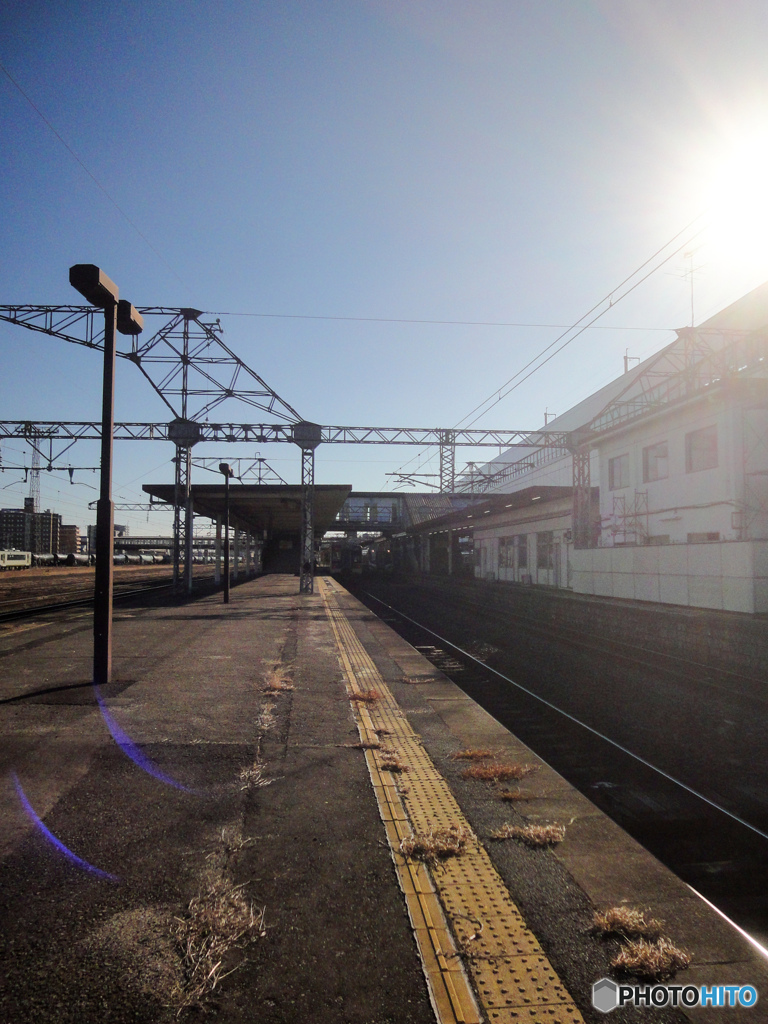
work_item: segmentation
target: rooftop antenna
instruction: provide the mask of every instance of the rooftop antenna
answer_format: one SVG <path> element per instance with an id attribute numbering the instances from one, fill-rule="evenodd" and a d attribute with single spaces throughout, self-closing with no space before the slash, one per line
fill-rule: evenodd
<path id="1" fill-rule="evenodd" d="M 688 278 L 690 283 L 690 297 L 691 319 L 691 327 L 695 325 L 694 308 L 694 274 L 701 269 L 701 266 L 694 267 L 693 262 L 697 249 L 692 249 L 684 253 L 684 259 L 688 260 L 688 268 L 683 275 Z"/>
<path id="2" fill-rule="evenodd" d="M 624 372 L 625 374 L 629 372 L 629 364 L 632 360 L 639 364 L 641 360 L 640 357 L 629 356 L 627 347 L 625 351 L 624 360 Z"/>

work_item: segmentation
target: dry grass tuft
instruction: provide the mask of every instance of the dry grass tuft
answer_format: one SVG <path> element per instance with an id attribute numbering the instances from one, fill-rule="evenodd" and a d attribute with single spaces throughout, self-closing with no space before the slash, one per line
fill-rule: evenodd
<path id="1" fill-rule="evenodd" d="M 267 731 L 276 725 L 276 719 L 273 713 L 275 706 L 274 704 L 263 703 L 260 707 L 255 719 L 255 726 L 261 731 Z"/>
<path id="2" fill-rule="evenodd" d="M 474 764 L 467 768 L 461 773 L 463 778 L 495 782 L 513 779 L 518 780 L 538 770 L 538 766 L 529 764 L 496 762 L 488 764 Z"/>
<path id="3" fill-rule="evenodd" d="M 515 839 L 522 842 L 531 847 L 540 847 L 557 844 L 563 840 L 565 835 L 565 828 L 560 825 L 535 825 L 515 826 L 508 823 L 490 835 L 490 839 L 497 840 Z"/>
<path id="4" fill-rule="evenodd" d="M 385 728 L 378 728 L 374 730 L 377 736 L 379 737 L 392 735 L 391 731 Z"/>
<path id="5" fill-rule="evenodd" d="M 209 862 L 199 894 L 189 902 L 183 915 L 174 918 L 172 934 L 181 969 L 170 998 L 179 1016 L 190 1007 L 202 1007 L 221 981 L 240 967 L 245 961 L 241 951 L 248 941 L 265 935 L 265 908 L 256 908 L 244 893 L 245 883 L 235 885 L 232 881 L 232 871 L 238 854 L 252 843 L 252 839 L 243 837 L 238 828 L 222 828 L 217 846 L 205 858 Z"/>
<path id="6" fill-rule="evenodd" d="M 615 935 L 631 939 L 638 938 L 657 939 L 661 936 L 663 928 L 663 922 L 652 918 L 646 918 L 644 910 L 626 906 L 616 906 L 594 913 L 592 931 L 603 936 Z"/>
<path id="7" fill-rule="evenodd" d="M 265 907 L 257 910 L 243 893 L 244 884 L 235 886 L 229 885 L 221 877 L 189 903 L 184 918 L 177 918 L 174 936 L 182 960 L 183 978 L 174 994 L 179 1014 L 188 1007 L 202 1004 L 222 980 L 242 965 L 243 959 L 234 952 L 248 939 L 264 936 Z"/>
<path id="8" fill-rule="evenodd" d="M 341 745 L 346 748 L 363 750 L 374 749 L 381 749 L 381 745 L 378 741 L 374 742 L 370 741 L 359 741 L 359 742 Z"/>
<path id="9" fill-rule="evenodd" d="M 470 829 L 455 824 L 447 827 L 437 828 L 424 833 L 414 833 L 410 836 L 403 839 L 400 844 L 400 851 L 404 856 L 430 863 L 434 863 L 439 860 L 460 855 L 466 847 L 467 842 L 474 838 L 473 834 Z"/>
<path id="10" fill-rule="evenodd" d="M 611 962 L 611 967 L 623 973 L 630 974 L 643 979 L 658 981 L 668 978 L 678 971 L 688 967 L 691 958 L 686 952 L 676 947 L 669 939 L 659 938 L 652 942 L 645 939 L 639 939 L 626 944 Z"/>
<path id="11" fill-rule="evenodd" d="M 265 765 L 257 759 L 252 765 L 242 768 L 239 773 L 240 789 L 244 791 L 249 789 L 268 786 L 275 780 L 270 778 L 264 778 Z"/>
<path id="12" fill-rule="evenodd" d="M 381 756 L 379 763 L 379 768 L 384 771 L 388 771 L 394 773 L 402 773 L 410 770 L 409 766 L 402 761 L 397 754 L 384 750 L 380 748 Z"/>
<path id="13" fill-rule="evenodd" d="M 278 663 L 270 667 L 266 673 L 265 682 L 262 692 L 269 693 L 277 693 L 294 691 L 294 687 L 284 668 Z"/>
<path id="14" fill-rule="evenodd" d="M 290 692 L 294 690 L 294 686 L 288 681 L 284 679 L 275 679 L 267 682 L 262 691 L 265 693 L 275 693 Z"/>
<path id="15" fill-rule="evenodd" d="M 452 760 L 460 760 L 477 761 L 484 760 L 494 757 L 493 751 L 485 749 L 469 748 L 457 751 L 452 756 Z"/>
<path id="16" fill-rule="evenodd" d="M 367 703 L 371 703 L 379 700 L 381 696 L 377 690 L 373 689 L 372 690 L 364 691 L 357 693 L 351 694 L 349 698 L 352 701 Z"/>
<path id="17" fill-rule="evenodd" d="M 502 790 L 499 795 L 500 799 L 507 802 L 526 800 L 530 798 L 519 790 Z"/>

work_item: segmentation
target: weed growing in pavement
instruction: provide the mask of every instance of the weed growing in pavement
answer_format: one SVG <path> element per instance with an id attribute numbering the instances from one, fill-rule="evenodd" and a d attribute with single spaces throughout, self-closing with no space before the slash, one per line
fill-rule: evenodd
<path id="1" fill-rule="evenodd" d="M 377 690 L 374 689 L 351 694 L 348 698 L 352 701 L 366 703 L 372 703 L 381 699 L 381 696 Z"/>
<path id="2" fill-rule="evenodd" d="M 278 662 L 270 667 L 266 674 L 264 686 L 261 692 L 274 693 L 289 692 L 295 689 L 283 666 Z"/>
<path id="3" fill-rule="evenodd" d="M 468 842 L 475 838 L 470 828 L 454 825 L 433 829 L 427 832 L 415 833 L 403 839 L 400 844 L 400 851 L 404 856 L 430 863 L 434 863 L 440 860 L 459 855 L 464 851 Z"/>
<path id="4" fill-rule="evenodd" d="M 554 845 L 562 841 L 565 835 L 565 828 L 560 825 L 535 825 L 515 826 L 508 823 L 489 835 L 492 840 L 516 839 L 531 847 L 540 847 Z"/>
<path id="5" fill-rule="evenodd" d="M 251 766 L 245 767 L 239 772 L 240 790 L 245 791 L 253 788 L 264 787 L 269 785 L 276 780 L 272 778 L 264 778 L 265 765 L 260 761 L 256 759 Z"/>
<path id="6" fill-rule="evenodd" d="M 520 779 L 538 770 L 538 766 L 531 764 L 497 762 L 488 764 L 484 763 L 472 764 L 461 773 L 463 778 L 494 782 L 504 781 L 512 779 Z"/>
<path id="7" fill-rule="evenodd" d="M 273 713 L 275 704 L 263 703 L 258 710 L 254 723 L 260 732 L 264 732 L 275 727 L 276 719 Z"/>
<path id="8" fill-rule="evenodd" d="M 277 679 L 268 682 L 263 689 L 262 692 L 267 693 L 279 693 L 290 692 L 294 690 L 294 686 L 286 680 Z"/>
<path id="9" fill-rule="evenodd" d="M 173 936 L 182 969 L 181 976 L 172 993 L 172 1000 L 177 1009 L 177 1016 L 189 1007 L 201 1007 L 223 979 L 243 965 L 245 959 L 239 951 L 251 940 L 265 935 L 265 908 L 256 908 L 244 893 L 245 883 L 233 885 L 231 875 L 232 863 L 240 851 L 251 844 L 252 840 L 246 839 L 235 829 L 222 829 L 220 843 L 206 858 L 210 863 L 204 877 L 200 892 L 188 904 L 183 916 L 174 918 Z"/>
<path id="10" fill-rule="evenodd" d="M 646 912 L 640 909 L 628 906 L 615 906 L 602 911 L 594 912 L 592 931 L 602 936 L 609 936 L 614 935 L 630 939 L 638 938 L 653 939 L 659 938 L 662 934 L 663 922 L 652 918 L 646 918 Z"/>
<path id="11" fill-rule="evenodd" d="M 343 744 L 341 746 L 352 749 L 358 749 L 362 750 L 373 749 L 381 749 L 381 745 L 378 741 L 374 742 L 370 741 L 360 741 L 355 743 Z"/>
<path id="12" fill-rule="evenodd" d="M 457 751 L 451 755 L 453 760 L 460 760 L 477 761 L 491 759 L 494 755 L 493 751 L 485 749 L 472 748 L 468 748 Z"/>
<path id="13" fill-rule="evenodd" d="M 380 748 L 380 754 L 379 769 L 391 772 L 396 774 L 406 772 L 410 770 L 408 765 L 403 762 L 395 752 Z"/>
<path id="14" fill-rule="evenodd" d="M 499 798 L 503 801 L 511 802 L 514 801 L 520 801 L 530 799 L 528 795 L 524 794 L 518 789 L 516 790 L 502 790 L 499 794 Z"/>
<path id="15" fill-rule="evenodd" d="M 643 938 L 627 942 L 609 964 L 617 971 L 651 981 L 661 981 L 673 975 L 679 970 L 687 968 L 691 961 L 689 954 L 675 946 L 669 939 L 662 937 L 650 942 Z"/>

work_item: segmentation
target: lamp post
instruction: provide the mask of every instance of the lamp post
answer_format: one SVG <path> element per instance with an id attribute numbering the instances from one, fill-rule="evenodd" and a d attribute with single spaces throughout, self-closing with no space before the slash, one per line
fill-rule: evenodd
<path id="1" fill-rule="evenodd" d="M 69 276 L 70 284 L 91 304 L 103 309 L 105 314 L 101 444 L 100 492 L 97 507 L 96 556 L 94 602 L 94 652 L 93 681 L 97 686 L 111 682 L 112 658 L 113 551 L 114 539 L 112 488 L 112 468 L 114 413 L 114 386 L 116 347 L 116 331 L 126 334 L 137 335 L 143 330 L 143 319 L 129 301 L 119 299 L 119 288 L 96 265 L 81 264 L 70 267 Z"/>
<path id="2" fill-rule="evenodd" d="M 219 471 L 225 476 L 225 532 L 224 555 L 224 590 L 223 603 L 229 603 L 230 599 L 230 564 L 229 525 L 229 482 L 232 472 L 230 465 L 226 463 L 219 463 Z"/>

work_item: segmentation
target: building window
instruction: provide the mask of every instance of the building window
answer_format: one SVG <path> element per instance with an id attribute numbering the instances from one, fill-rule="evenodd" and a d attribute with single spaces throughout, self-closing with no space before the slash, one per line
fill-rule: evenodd
<path id="1" fill-rule="evenodd" d="M 646 543 L 650 546 L 662 546 L 670 543 L 670 534 L 664 535 L 649 535 Z"/>
<path id="2" fill-rule="evenodd" d="M 615 490 L 629 486 L 629 455 L 625 454 L 609 460 L 609 490 Z"/>
<path id="3" fill-rule="evenodd" d="M 696 533 L 687 533 L 687 541 L 689 544 L 700 543 L 711 543 L 720 541 L 720 532 L 696 532 Z"/>
<path id="4" fill-rule="evenodd" d="M 499 568 L 514 568 L 514 537 L 500 537 L 499 546 Z"/>
<path id="5" fill-rule="evenodd" d="M 690 473 L 718 467 L 717 427 L 715 425 L 687 434 L 685 439 L 686 447 L 686 472 Z"/>
<path id="6" fill-rule="evenodd" d="M 537 534 L 537 568 L 546 570 L 553 568 L 553 531 L 542 531 Z"/>
<path id="7" fill-rule="evenodd" d="M 528 551 L 527 534 L 522 534 L 515 537 L 518 555 L 518 569 L 527 569 L 528 565 Z"/>
<path id="8" fill-rule="evenodd" d="M 643 481 L 646 483 L 668 478 L 668 445 L 666 441 L 650 446 L 643 448 Z"/>

